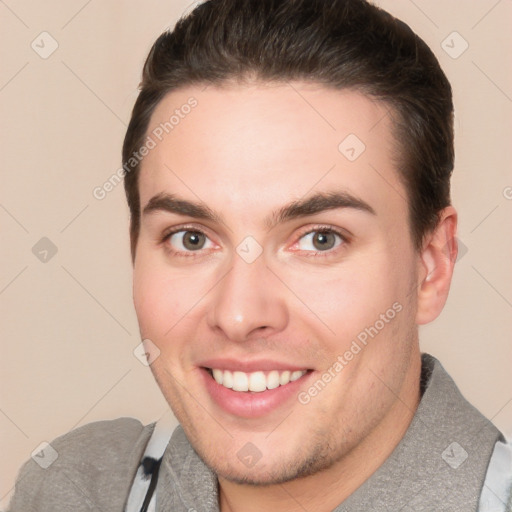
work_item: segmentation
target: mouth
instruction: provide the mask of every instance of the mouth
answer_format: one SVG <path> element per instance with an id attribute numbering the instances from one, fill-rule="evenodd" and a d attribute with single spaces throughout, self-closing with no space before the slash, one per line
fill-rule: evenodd
<path id="1" fill-rule="evenodd" d="M 233 371 L 216 368 L 205 368 L 217 384 L 237 392 L 250 392 L 259 393 L 285 386 L 299 379 L 312 370 L 297 370 L 293 371 L 287 370 L 278 370 L 266 371 L 260 370 L 249 373 L 241 371 Z"/>
<path id="2" fill-rule="evenodd" d="M 263 364 L 259 367 L 254 365 L 229 364 L 227 368 L 220 368 L 214 364 L 199 367 L 206 390 L 213 402 L 225 412 L 239 418 L 259 418 L 283 407 L 292 407 L 297 400 L 297 396 L 301 389 L 307 386 L 307 382 L 315 372 L 311 369 L 289 368 L 277 369 L 275 364 Z"/>

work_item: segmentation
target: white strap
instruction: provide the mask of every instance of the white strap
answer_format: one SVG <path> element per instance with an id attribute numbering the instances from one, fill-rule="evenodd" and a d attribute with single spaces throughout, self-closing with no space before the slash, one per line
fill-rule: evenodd
<path id="1" fill-rule="evenodd" d="M 498 441 L 496 444 L 489 464 L 487 473 L 480 499 L 478 512 L 509 512 L 512 508 L 512 439 L 505 443 Z"/>
<path id="2" fill-rule="evenodd" d="M 141 511 L 153 477 L 153 470 L 158 467 L 169 441 L 173 431 L 176 426 L 176 422 L 171 413 L 167 413 L 161 419 L 156 422 L 155 427 L 147 445 L 136 473 L 128 498 L 125 512 L 139 512 Z M 156 494 L 153 493 L 147 512 L 156 512 Z"/>

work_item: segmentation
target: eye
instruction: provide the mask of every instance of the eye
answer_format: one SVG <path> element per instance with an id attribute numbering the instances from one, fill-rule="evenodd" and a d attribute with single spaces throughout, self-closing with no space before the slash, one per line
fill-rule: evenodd
<path id="1" fill-rule="evenodd" d="M 345 240 L 343 236 L 330 229 L 319 229 L 307 233 L 300 238 L 296 247 L 300 250 L 307 251 L 323 252 L 331 250 L 342 244 Z"/>
<path id="2" fill-rule="evenodd" d="M 189 252 L 198 251 L 202 249 L 208 249 L 213 247 L 213 244 L 205 234 L 199 231 L 189 230 L 180 230 L 167 235 L 166 239 L 174 251 L 179 252 Z"/>

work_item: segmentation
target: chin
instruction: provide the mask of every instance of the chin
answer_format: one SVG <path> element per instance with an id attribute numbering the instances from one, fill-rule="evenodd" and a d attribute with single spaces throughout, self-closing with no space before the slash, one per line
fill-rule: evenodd
<path id="1" fill-rule="evenodd" d="M 327 469 L 333 465 L 339 457 L 330 450 L 323 444 L 318 443 L 310 447 L 309 454 L 301 453 L 296 450 L 289 455 L 275 453 L 271 460 L 265 454 L 260 452 L 259 459 L 252 467 L 246 467 L 242 461 L 244 453 L 251 453 L 251 448 L 243 452 L 243 448 L 236 453 L 222 454 L 207 453 L 200 447 L 193 446 L 207 466 L 221 478 L 236 484 L 255 486 L 267 486 L 281 484 L 310 476 Z M 256 448 L 252 444 L 252 449 L 256 453 Z"/>

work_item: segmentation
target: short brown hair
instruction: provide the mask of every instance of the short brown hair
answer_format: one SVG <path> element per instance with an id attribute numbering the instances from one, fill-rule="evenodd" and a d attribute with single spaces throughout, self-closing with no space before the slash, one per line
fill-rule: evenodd
<path id="1" fill-rule="evenodd" d="M 408 194 L 411 234 L 417 248 L 421 247 L 424 235 L 437 225 L 439 212 L 450 203 L 450 178 L 454 163 L 453 134 L 453 109 L 451 87 L 437 60 L 427 45 L 404 23 L 364 0 L 210 0 L 201 4 L 177 23 L 173 30 L 163 33 L 155 42 L 144 65 L 139 94 L 134 107 L 123 145 L 123 164 L 125 168 L 131 157 L 143 144 L 150 118 L 157 105 L 168 92 L 187 86 L 201 84 L 215 84 L 252 77 L 262 81 L 285 82 L 295 80 L 312 82 L 335 88 L 357 90 L 388 105 L 393 115 L 395 137 L 400 149 L 397 159 L 397 168 Z M 138 187 L 139 163 L 125 174 L 125 188 L 131 215 L 130 233 L 134 258 L 140 223 L 140 203 Z"/>

